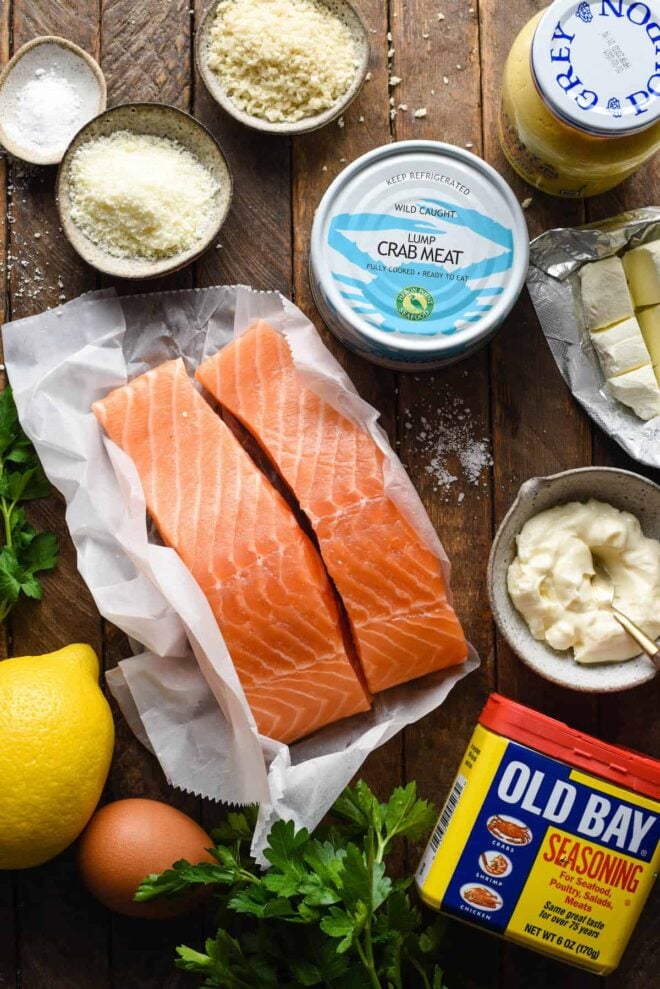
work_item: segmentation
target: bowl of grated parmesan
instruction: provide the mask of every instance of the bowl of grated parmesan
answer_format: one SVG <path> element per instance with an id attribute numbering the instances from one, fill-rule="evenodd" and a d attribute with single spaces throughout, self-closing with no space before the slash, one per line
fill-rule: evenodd
<path id="1" fill-rule="evenodd" d="M 211 95 L 222 108 L 241 123 L 263 132 L 290 135 L 316 130 L 340 116 L 356 96 L 366 78 L 370 58 L 369 33 L 358 11 L 348 0 L 217 0 L 208 8 L 197 33 L 195 47 L 197 67 Z"/>
<path id="2" fill-rule="evenodd" d="M 114 107 L 97 117 L 78 132 L 64 154 L 55 185 L 62 231 L 80 256 L 99 271 L 117 277 L 136 279 L 158 277 L 186 266 L 206 250 L 215 239 L 227 215 L 232 198 L 232 179 L 225 157 L 214 137 L 192 116 L 174 107 L 156 103 L 134 103 Z"/>

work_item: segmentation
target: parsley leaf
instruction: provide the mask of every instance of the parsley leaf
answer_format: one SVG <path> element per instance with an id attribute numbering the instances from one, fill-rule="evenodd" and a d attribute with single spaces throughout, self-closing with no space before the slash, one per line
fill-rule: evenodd
<path id="1" fill-rule="evenodd" d="M 265 855 L 270 867 L 261 872 L 247 851 L 257 818 L 254 808 L 229 813 L 225 822 L 213 832 L 216 864 L 179 862 L 162 874 L 148 876 L 139 887 L 138 900 L 177 895 L 200 884 L 214 886 L 220 927 L 215 938 L 207 941 L 203 952 L 180 946 L 176 965 L 203 977 L 203 986 L 224 989 L 298 989 L 317 986 L 321 989 L 444 989 L 442 969 L 437 963 L 443 927 L 441 919 L 424 928 L 422 912 L 410 899 L 411 876 L 393 880 L 387 873 L 387 854 L 397 838 L 419 839 L 434 823 L 435 810 L 425 801 L 418 799 L 415 784 L 397 788 L 383 804 L 363 781 L 346 789 L 332 809 L 333 823 L 311 834 L 290 821 L 278 821 L 271 829 Z"/>
<path id="2" fill-rule="evenodd" d="M 4 620 L 21 595 L 38 601 L 43 595 L 42 585 L 36 575 L 43 571 L 55 569 L 60 548 L 56 537 L 52 532 L 37 533 L 26 521 L 25 513 L 20 503 L 46 497 L 51 493 L 51 488 L 29 439 L 24 432 L 19 422 L 11 388 L 7 387 L 0 394 L 0 530 L 4 528 L 4 541 L 0 550 L 0 622 Z"/>

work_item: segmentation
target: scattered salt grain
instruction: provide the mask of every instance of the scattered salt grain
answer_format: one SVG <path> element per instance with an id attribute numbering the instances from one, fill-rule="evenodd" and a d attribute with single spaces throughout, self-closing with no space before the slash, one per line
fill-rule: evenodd
<path id="1" fill-rule="evenodd" d="M 421 426 L 409 443 L 410 452 L 423 461 L 426 473 L 432 481 L 434 491 L 448 494 L 456 489 L 459 503 L 463 501 L 465 493 L 453 487 L 462 480 L 471 486 L 479 487 L 484 473 L 493 464 L 489 438 L 478 435 L 478 429 L 470 410 L 460 396 L 447 395 L 441 408 L 422 407 L 427 414 L 415 413 L 415 419 Z M 404 426 L 407 431 L 413 428 L 411 412 L 407 408 L 404 412 Z"/>
<path id="2" fill-rule="evenodd" d="M 345 122 L 343 117 L 339 117 L 337 124 L 340 129 L 343 129 L 345 126 Z"/>
<path id="3" fill-rule="evenodd" d="M 445 16 L 443 13 L 439 12 L 437 14 L 437 20 L 439 21 L 443 21 L 445 20 Z"/>
<path id="4" fill-rule="evenodd" d="M 446 75 L 444 76 L 443 77 L 443 82 L 446 86 L 449 82 L 449 79 Z"/>

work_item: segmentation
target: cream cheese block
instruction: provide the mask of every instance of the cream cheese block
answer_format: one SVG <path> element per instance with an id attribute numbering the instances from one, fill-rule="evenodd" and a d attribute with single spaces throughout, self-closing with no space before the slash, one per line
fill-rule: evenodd
<path id="1" fill-rule="evenodd" d="M 651 359 L 637 319 L 633 316 L 602 331 L 591 334 L 591 339 L 600 361 L 605 376 L 609 378 L 634 369 L 648 363 Z"/>
<path id="2" fill-rule="evenodd" d="M 646 244 L 642 245 L 626 253 L 623 257 L 623 265 L 635 306 L 637 308 L 660 303 L 660 240 L 656 240 Z"/>
<path id="3" fill-rule="evenodd" d="M 638 313 L 638 319 L 646 346 L 649 352 L 651 361 L 654 366 L 656 377 L 660 384 L 660 304 L 646 308 Z"/>
<path id="4" fill-rule="evenodd" d="M 651 364 L 647 364 L 639 368 L 608 379 L 608 385 L 613 395 L 622 403 L 630 407 L 641 419 L 648 420 L 660 415 L 660 390 Z"/>
<path id="5" fill-rule="evenodd" d="M 633 316 L 634 310 L 622 262 L 619 257 L 613 256 L 583 266 L 580 271 L 582 301 L 587 327 L 591 332 L 599 330 Z"/>

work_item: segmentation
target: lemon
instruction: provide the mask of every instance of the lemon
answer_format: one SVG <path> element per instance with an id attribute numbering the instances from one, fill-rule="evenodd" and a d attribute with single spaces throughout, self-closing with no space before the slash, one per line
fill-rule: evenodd
<path id="1" fill-rule="evenodd" d="M 100 797 L 109 769 L 114 741 L 114 727 L 110 708 L 98 685 L 99 663 L 94 651 L 89 645 L 75 644 L 49 654 L 14 658 L 0 662 L 0 869 L 20 869 L 35 866 L 51 859 L 73 842 L 89 820 Z"/>

